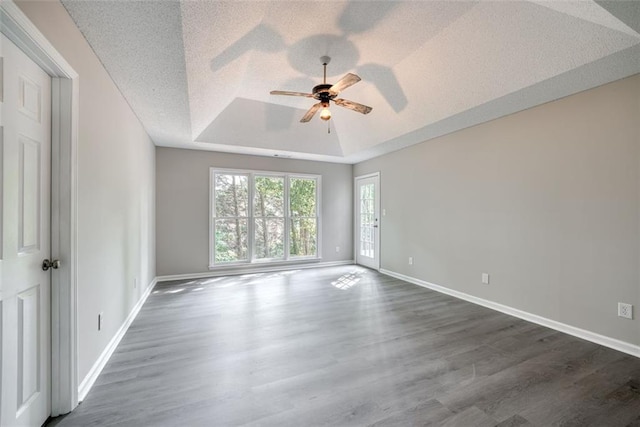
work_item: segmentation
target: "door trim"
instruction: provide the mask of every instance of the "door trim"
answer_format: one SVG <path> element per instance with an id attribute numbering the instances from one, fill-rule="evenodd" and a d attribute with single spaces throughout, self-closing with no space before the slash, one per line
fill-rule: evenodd
<path id="1" fill-rule="evenodd" d="M 77 140 L 79 97 L 79 76 L 71 66 L 12 0 L 1 0 L 0 5 L 0 31 L 48 74 L 52 77 L 52 132 L 51 147 L 52 153 L 51 186 L 51 257 L 62 261 L 61 269 L 53 270 L 51 278 L 51 334 L 52 364 L 51 415 L 55 416 L 70 412 L 78 405 L 77 346 Z"/>
<path id="2" fill-rule="evenodd" d="M 358 260 L 358 241 L 359 243 L 358 234 L 358 219 L 356 215 L 358 211 L 358 204 L 359 200 L 358 195 L 358 181 L 362 179 L 373 178 L 377 178 L 377 190 L 376 207 L 379 214 L 381 217 L 381 190 L 380 171 L 354 177 L 354 183 L 353 198 L 354 202 L 353 209 L 354 214 L 353 217 L 354 221 L 353 225 L 354 233 L 353 237 L 354 263 L 357 264 Z M 378 222 L 379 227 L 376 228 L 377 254 L 377 263 L 375 270 L 379 271 L 381 263 L 381 235 L 380 231 L 382 227 L 382 221 L 381 218 Z"/>

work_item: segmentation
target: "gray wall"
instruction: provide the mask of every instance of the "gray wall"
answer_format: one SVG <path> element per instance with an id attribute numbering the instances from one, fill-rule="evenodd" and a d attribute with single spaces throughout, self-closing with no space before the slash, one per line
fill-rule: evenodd
<path id="1" fill-rule="evenodd" d="M 601 87 L 461 131 L 355 165 L 354 176 L 381 171 L 381 201 L 387 215 L 381 219 L 381 267 L 396 272 L 634 344 L 640 345 L 640 276 L 640 74 Z M 626 302 L 635 305 L 635 320 L 617 318 L 617 302 Z M 481 284 L 481 272 L 490 272 L 490 285 Z M 408 256 L 414 256 L 414 265 L 408 265 Z"/>
<path id="2" fill-rule="evenodd" d="M 157 147 L 156 152 L 157 227 L 156 232 L 157 276 L 209 272 L 209 179 L 210 167 L 317 174 L 322 176 L 322 262 L 345 261 L 353 259 L 352 197 L 353 187 L 352 165 L 286 159 Z M 336 254 L 335 247 L 340 246 L 340 252 Z"/>
<path id="3" fill-rule="evenodd" d="M 79 74 L 80 98 L 78 140 L 78 295 L 78 324 L 79 380 L 82 381 L 106 346 L 113 337 L 155 276 L 155 165 L 154 146 L 129 106 L 61 4 L 56 1 L 18 1 L 18 5 L 23 11 Z M 97 315 L 104 312 L 104 328 L 97 331 Z"/>

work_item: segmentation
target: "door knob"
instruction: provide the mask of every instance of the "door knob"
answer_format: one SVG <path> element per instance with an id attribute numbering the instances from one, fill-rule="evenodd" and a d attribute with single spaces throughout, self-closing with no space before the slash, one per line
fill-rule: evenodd
<path id="1" fill-rule="evenodd" d="M 50 268 L 54 269 L 58 269 L 60 266 L 60 261 L 58 260 L 53 260 L 45 259 L 42 264 L 42 269 L 45 271 L 49 270 Z"/>

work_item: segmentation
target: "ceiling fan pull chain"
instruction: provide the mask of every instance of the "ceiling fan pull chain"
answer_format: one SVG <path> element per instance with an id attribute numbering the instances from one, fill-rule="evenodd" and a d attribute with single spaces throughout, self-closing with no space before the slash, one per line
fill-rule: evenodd
<path id="1" fill-rule="evenodd" d="M 328 127 L 328 134 L 330 134 L 330 121 L 331 120 L 327 121 Z"/>

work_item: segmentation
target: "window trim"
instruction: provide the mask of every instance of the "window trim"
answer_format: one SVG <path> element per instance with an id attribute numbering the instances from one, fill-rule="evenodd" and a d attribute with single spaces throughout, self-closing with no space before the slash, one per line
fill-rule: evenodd
<path id="1" fill-rule="evenodd" d="M 280 265 L 295 264 L 312 261 L 322 260 L 322 175 L 316 174 L 240 169 L 210 167 L 209 180 L 209 270 L 224 269 L 230 269 L 249 266 L 266 265 Z M 249 184 L 248 189 L 248 217 L 247 232 L 248 256 L 246 260 L 223 262 L 215 262 L 215 184 L 215 174 L 247 175 Z M 285 239 L 284 258 L 259 259 L 255 257 L 255 223 L 254 206 L 255 180 L 256 176 L 284 177 L 284 235 Z M 290 256 L 290 223 L 292 219 L 289 198 L 290 182 L 291 178 L 312 179 L 316 182 L 315 194 L 316 200 L 316 254 L 307 256 Z"/>

